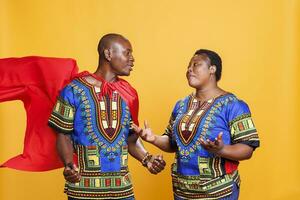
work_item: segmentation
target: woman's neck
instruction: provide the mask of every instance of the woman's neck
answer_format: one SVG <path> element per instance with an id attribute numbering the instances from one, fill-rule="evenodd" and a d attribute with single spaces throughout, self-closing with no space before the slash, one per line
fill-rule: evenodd
<path id="1" fill-rule="evenodd" d="M 201 101 L 206 101 L 210 99 L 215 98 L 227 92 L 225 92 L 225 91 L 220 88 L 215 84 L 216 85 L 209 85 L 205 87 L 197 88 L 196 87 L 196 91 L 195 95 L 196 99 L 200 100 Z"/>

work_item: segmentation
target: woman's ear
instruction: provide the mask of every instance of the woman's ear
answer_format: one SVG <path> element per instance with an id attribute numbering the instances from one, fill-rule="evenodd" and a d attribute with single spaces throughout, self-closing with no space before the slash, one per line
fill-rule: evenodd
<path id="1" fill-rule="evenodd" d="M 211 65 L 209 69 L 211 74 L 215 74 L 216 72 L 216 66 L 215 65 Z"/>

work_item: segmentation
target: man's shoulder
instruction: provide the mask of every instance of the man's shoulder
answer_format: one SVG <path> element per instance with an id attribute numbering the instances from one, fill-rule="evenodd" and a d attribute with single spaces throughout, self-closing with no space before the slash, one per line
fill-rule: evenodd
<path id="1" fill-rule="evenodd" d="M 127 81 L 121 78 L 118 78 L 120 83 L 125 86 L 129 89 L 135 92 L 136 94 L 137 92 L 137 90 Z"/>
<path id="2" fill-rule="evenodd" d="M 74 89 L 77 89 L 81 87 L 80 84 L 81 82 L 78 77 L 75 77 L 67 83 L 67 84 L 60 90 L 65 91 L 73 92 Z"/>

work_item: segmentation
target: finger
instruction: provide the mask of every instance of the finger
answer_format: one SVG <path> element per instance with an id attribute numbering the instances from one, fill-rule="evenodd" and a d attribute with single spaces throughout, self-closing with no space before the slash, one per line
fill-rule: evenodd
<path id="1" fill-rule="evenodd" d="M 201 136 L 200 141 L 201 142 L 204 144 L 205 144 L 205 142 L 203 138 Z"/>
<path id="2" fill-rule="evenodd" d="M 200 137 L 200 144 L 204 147 L 208 146 L 207 145 L 207 144 L 202 137 L 201 139 Z"/>
<path id="3" fill-rule="evenodd" d="M 210 143 L 210 140 L 207 139 L 205 140 L 202 139 L 202 145 L 206 150 L 210 150 L 212 147 Z M 200 142 L 201 144 L 201 139 Z"/>
<path id="4" fill-rule="evenodd" d="M 73 182 L 79 179 L 79 174 L 73 174 L 75 175 L 65 176 L 65 178 L 66 180 L 72 182 Z"/>
<path id="5" fill-rule="evenodd" d="M 163 159 L 163 155 L 161 154 L 162 155 L 158 155 L 157 158 L 156 156 L 154 160 L 157 162 L 159 162 L 161 166 L 162 165 L 165 166 L 166 164 L 166 163 Z"/>
<path id="6" fill-rule="evenodd" d="M 72 166 L 75 172 L 79 172 L 79 168 L 75 165 L 77 164 L 73 164 Z"/>
<path id="7" fill-rule="evenodd" d="M 163 160 L 163 156 L 162 154 L 159 161 L 164 167 L 166 164 L 166 163 L 164 159 Z"/>
<path id="8" fill-rule="evenodd" d="M 72 169 L 73 170 L 69 170 L 71 171 L 67 174 L 65 175 L 68 176 L 72 176 L 78 174 L 78 172 L 76 172 L 76 171 Z"/>
<path id="9" fill-rule="evenodd" d="M 68 167 L 64 169 L 66 170 L 63 171 L 63 175 L 66 176 L 74 174 L 73 173 L 71 169 L 71 168 Z"/>
<path id="10" fill-rule="evenodd" d="M 217 146 L 222 142 L 222 138 L 223 132 L 220 132 L 217 137 L 216 139 L 215 137 L 215 145 L 217 145 Z"/>
<path id="11" fill-rule="evenodd" d="M 134 123 L 130 123 L 130 129 L 135 130 L 136 126 L 137 127 Z"/>
<path id="12" fill-rule="evenodd" d="M 161 172 L 164 168 L 163 166 L 161 167 L 154 165 L 154 168 L 157 173 Z"/>
<path id="13" fill-rule="evenodd" d="M 216 144 L 214 140 L 214 142 L 210 141 L 210 145 L 211 149 L 217 149 L 217 145 Z"/>
<path id="14" fill-rule="evenodd" d="M 163 170 L 165 166 L 164 164 L 157 160 L 154 160 L 152 164 L 155 169 L 159 169 L 159 171 Z"/>
<path id="15" fill-rule="evenodd" d="M 214 141 L 212 141 L 209 139 L 206 140 L 206 141 L 209 146 L 214 146 Z"/>
<path id="16" fill-rule="evenodd" d="M 161 160 L 160 162 L 165 168 L 166 164 L 165 160 Z"/>
<path id="17" fill-rule="evenodd" d="M 81 175 L 78 175 L 77 179 L 75 180 L 76 182 L 80 182 L 81 178 Z"/>
<path id="18" fill-rule="evenodd" d="M 136 124 L 132 124 L 132 128 L 133 130 L 138 132 L 140 129 Z"/>
<path id="19" fill-rule="evenodd" d="M 136 133 L 138 133 L 140 128 L 135 124 L 132 124 L 131 126 L 132 130 Z"/>
<path id="20" fill-rule="evenodd" d="M 65 167 L 65 170 L 71 170 L 71 167 L 68 163 Z"/>
<path id="21" fill-rule="evenodd" d="M 211 147 L 211 141 L 208 139 L 206 139 L 206 143 L 208 147 Z"/>
<path id="22" fill-rule="evenodd" d="M 81 178 L 81 175 L 79 173 L 76 180 L 74 181 L 79 182 L 80 182 Z"/>
<path id="23" fill-rule="evenodd" d="M 162 155 L 158 154 L 160 155 L 155 155 L 154 158 L 154 160 L 162 160 Z"/>
<path id="24" fill-rule="evenodd" d="M 141 131 L 138 133 L 140 137 L 141 136 L 143 138 L 145 138 L 147 135 L 146 130 L 145 132 L 142 128 Z"/>
<path id="25" fill-rule="evenodd" d="M 77 178 L 81 177 L 80 173 L 76 172 L 74 174 L 67 176 L 67 177 L 71 179 L 76 178 Z"/>
<path id="26" fill-rule="evenodd" d="M 155 168 L 151 166 L 149 170 L 152 174 L 157 174 L 158 173 L 155 169 Z"/>
<path id="27" fill-rule="evenodd" d="M 136 134 L 140 136 L 143 134 L 143 129 L 137 126 L 136 125 L 133 129 L 133 130 L 135 133 Z"/>
<path id="28" fill-rule="evenodd" d="M 79 176 L 76 174 L 71 174 L 73 175 L 68 175 L 64 177 L 69 180 L 71 179 L 73 179 Z"/>
<path id="29" fill-rule="evenodd" d="M 159 160 L 163 160 L 163 155 L 161 154 L 157 156 L 159 157 L 158 158 Z"/>
<path id="30" fill-rule="evenodd" d="M 219 141 L 223 139 L 222 138 L 223 132 L 221 132 L 217 135 L 219 136 L 217 137 Z"/>
<path id="31" fill-rule="evenodd" d="M 76 177 L 68 179 L 69 182 L 73 183 L 80 182 L 81 177 L 79 176 Z"/>
<path id="32" fill-rule="evenodd" d="M 219 142 L 218 138 L 215 138 L 215 142 L 214 140 L 215 145 L 219 145 L 220 142 Z"/>
<path id="33" fill-rule="evenodd" d="M 149 125 L 146 119 L 144 122 L 144 125 L 145 129 L 149 128 Z"/>

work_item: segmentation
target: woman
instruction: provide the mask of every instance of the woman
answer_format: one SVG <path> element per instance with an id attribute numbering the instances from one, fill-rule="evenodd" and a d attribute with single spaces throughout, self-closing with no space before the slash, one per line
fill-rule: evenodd
<path id="1" fill-rule="evenodd" d="M 259 145 L 259 139 L 255 128 L 252 121 L 250 112 L 246 103 L 240 100 L 233 94 L 225 91 L 218 87 L 217 82 L 221 79 L 222 65 L 222 61 L 218 54 L 209 50 L 199 49 L 192 58 L 189 64 L 186 75 L 189 84 L 196 92 L 177 102 L 172 113 L 168 126 L 164 134 L 160 136 L 154 134 L 145 121 L 145 128 L 142 129 L 133 124 L 134 131 L 139 134 L 142 139 L 150 143 L 167 152 L 176 152 L 175 162 L 172 166 L 172 176 L 174 199 L 178 200 L 185 199 L 238 199 L 240 181 L 237 169 L 239 161 L 251 158 L 253 152 Z"/>

